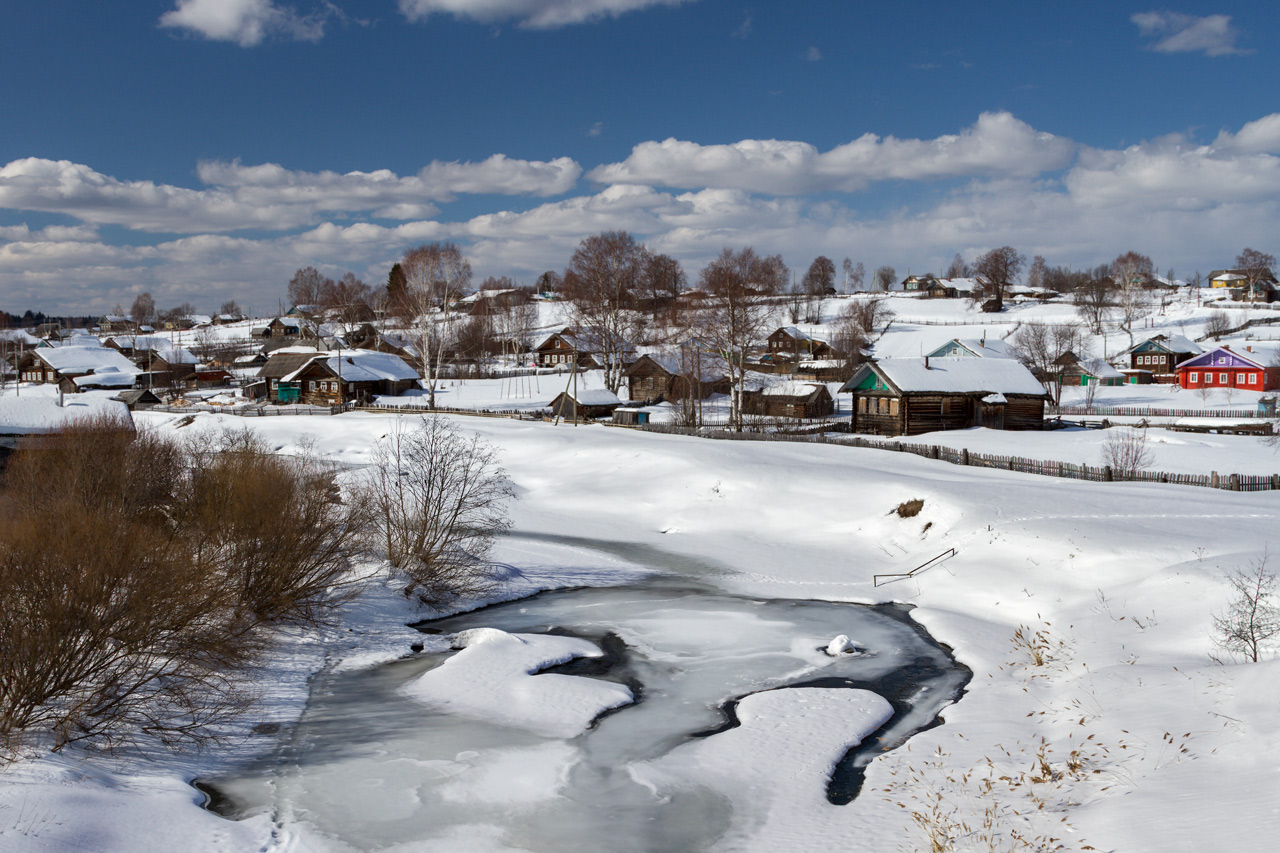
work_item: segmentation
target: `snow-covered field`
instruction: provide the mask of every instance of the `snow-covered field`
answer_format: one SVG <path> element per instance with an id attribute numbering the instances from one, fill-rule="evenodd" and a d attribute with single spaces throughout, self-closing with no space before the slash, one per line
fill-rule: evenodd
<path id="1" fill-rule="evenodd" d="M 1280 813 L 1275 793 L 1280 763 L 1280 662 L 1213 664 L 1212 618 L 1230 598 L 1223 572 L 1259 559 L 1272 544 L 1280 496 L 1155 485 L 1095 484 L 952 466 L 905 454 L 817 445 L 709 441 L 587 426 L 577 428 L 497 419 L 461 418 L 460 424 L 496 445 L 521 497 L 512 507 L 516 534 L 626 541 L 726 567 L 714 583 L 728 592 L 757 597 L 910 603 L 913 617 L 974 671 L 964 698 L 942 714 L 945 721 L 871 764 L 862 795 L 849 805 L 832 805 L 821 795 L 832 758 L 874 728 L 883 706 L 852 691 L 781 691 L 742 703 L 741 726 L 678 748 L 662 759 L 624 770 L 660 791 L 692 784 L 717 792 L 733 805 L 717 850 L 928 849 L 910 814 L 952 831 L 964 820 L 978 832 L 989 809 L 1001 827 L 1113 851 L 1271 851 Z M 8 767 L 0 778 L 0 848 L 18 850 L 343 850 L 288 808 L 286 791 L 272 811 L 233 823 L 203 811 L 189 779 L 216 774 L 274 745 L 273 723 L 286 731 L 306 700 L 308 675 L 322 665 L 358 668 L 399 657 L 420 636 L 404 626 L 415 614 L 389 583 L 371 588 L 335 630 L 283 636 L 280 654 L 262 682 L 263 701 L 225 747 L 203 755 L 43 756 Z M 498 559 L 511 566 L 515 590 L 618 583 L 661 568 L 564 541 L 512 536 L 499 547 Z M 309 446 L 334 461 L 358 467 L 395 416 L 354 413 L 336 417 L 251 419 L 202 414 L 183 431 L 249 426 L 285 453 Z M 1161 464 L 1206 470 L 1275 469 L 1273 453 L 1253 439 L 1211 439 L 1178 451 L 1153 434 Z M 568 702 L 537 702 L 544 719 L 528 720 L 558 757 L 585 709 L 619 706 L 625 696 L 550 691 Z M 554 798 L 556 776 L 526 791 L 503 768 L 488 766 L 469 777 L 468 797 Z M 515 850 L 497 821 L 460 837 L 421 839 L 397 849 Z M 510 679 L 482 662 L 467 675 L 507 714 L 501 691 L 514 679 L 535 683 L 522 659 L 506 658 Z M 872 574 L 907 571 L 953 546 L 958 554 L 915 577 L 873 587 Z M 1038 434 L 1025 440 L 1055 439 L 1057 452 L 1093 453 L 1085 432 Z M 449 678 L 422 687 L 424 698 L 448 714 Z M 893 509 L 912 498 L 924 501 L 920 515 L 902 519 Z M 175 430 L 176 416 L 139 415 L 140 422 Z M 591 651 L 529 648 L 529 660 Z M 964 440 L 996 443 L 1009 437 L 972 432 Z M 487 714 L 479 693 L 461 713 Z M 645 849 L 620 837 L 616 850 Z"/>

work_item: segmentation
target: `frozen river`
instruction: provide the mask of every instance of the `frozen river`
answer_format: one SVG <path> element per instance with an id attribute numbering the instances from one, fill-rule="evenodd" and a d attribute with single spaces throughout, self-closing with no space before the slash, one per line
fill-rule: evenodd
<path id="1" fill-rule="evenodd" d="M 859 730 L 852 714 L 868 704 L 851 704 L 848 735 L 839 733 L 841 714 L 818 723 L 837 750 L 830 762 L 799 767 L 818 796 L 840 805 L 857 795 L 863 765 L 935 720 L 939 711 L 958 697 L 969 674 L 898 609 L 818 601 L 768 600 L 727 594 L 702 580 L 664 577 L 629 586 L 558 591 L 420 625 L 428 651 L 367 670 L 319 673 L 301 721 L 283 735 L 276 750 L 233 775 L 202 781 L 215 811 L 231 818 L 268 812 L 286 838 L 305 834 L 309 846 L 355 849 L 586 851 L 611 850 L 658 851 L 703 849 L 725 835 L 745 801 L 734 787 L 760 785 L 771 761 L 791 765 L 813 747 L 795 706 L 816 714 L 831 698 L 869 697 L 884 713 Z M 714 752 L 696 750 L 727 739 L 737 726 L 741 699 L 766 692 L 785 720 L 770 729 L 766 756 L 736 747 L 714 761 L 744 761 L 743 771 L 700 778 L 703 765 L 711 774 Z M 839 634 L 852 638 L 857 651 L 832 656 L 825 648 Z M 520 654 L 536 662 L 542 653 L 548 664 L 504 675 Z M 794 745 L 777 733 L 792 723 L 799 733 Z"/>

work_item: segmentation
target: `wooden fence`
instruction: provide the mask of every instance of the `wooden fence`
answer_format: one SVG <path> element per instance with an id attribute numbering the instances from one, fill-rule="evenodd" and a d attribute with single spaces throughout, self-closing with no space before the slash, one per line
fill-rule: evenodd
<path id="1" fill-rule="evenodd" d="M 1259 413 L 1256 409 L 1186 409 L 1134 407 L 1080 406 L 1076 405 L 1051 408 L 1048 414 L 1075 416 L 1119 416 L 1149 418 L 1207 418 L 1252 419 L 1268 417 Z"/>
<path id="2" fill-rule="evenodd" d="M 710 439 L 729 440 L 803 442 L 902 452 L 963 466 L 988 468 L 1094 482 L 1143 482 L 1194 486 L 1236 491 L 1261 491 L 1280 490 L 1280 474 L 1256 475 L 1211 473 L 1207 475 L 1185 474 L 1143 470 L 1125 471 L 1108 466 L 1098 466 L 980 453 L 934 445 L 912 444 L 858 436 L 823 434 L 809 436 L 775 433 L 742 433 L 665 425 L 650 425 L 639 428 L 646 431 L 692 435 Z"/>

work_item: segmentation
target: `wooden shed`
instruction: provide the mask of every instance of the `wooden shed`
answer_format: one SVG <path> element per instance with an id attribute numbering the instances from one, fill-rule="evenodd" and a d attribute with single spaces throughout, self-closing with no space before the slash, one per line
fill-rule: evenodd
<path id="1" fill-rule="evenodd" d="M 743 393 L 742 404 L 744 413 L 769 417 L 780 417 L 810 419 L 825 417 L 835 412 L 834 399 L 825 384 L 790 381 L 755 390 L 749 390 Z"/>
<path id="2" fill-rule="evenodd" d="M 571 420 L 587 420 L 611 416 L 614 411 L 622 405 L 621 398 L 606 389 L 579 389 L 576 393 L 572 391 L 560 392 L 549 405 L 552 415 Z"/>
<path id="3" fill-rule="evenodd" d="M 652 402 L 690 398 L 703 399 L 715 393 L 728 394 L 730 389 L 727 366 L 723 359 L 691 348 L 687 348 L 674 352 L 652 353 L 643 355 L 625 369 L 624 374 L 628 382 L 629 400 Z"/>
<path id="4" fill-rule="evenodd" d="M 1044 406 L 1048 396 L 1040 382 L 1019 362 L 1007 359 L 935 358 L 887 358 L 862 365 L 839 391 L 853 394 L 851 422 L 852 432 L 882 435 L 915 435 L 928 432 L 982 426 L 997 429 L 1042 429 Z"/>

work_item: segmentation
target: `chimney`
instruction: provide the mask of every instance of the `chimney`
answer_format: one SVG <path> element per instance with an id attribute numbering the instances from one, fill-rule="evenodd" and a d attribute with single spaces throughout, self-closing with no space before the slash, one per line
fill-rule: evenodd
<path id="1" fill-rule="evenodd" d="M 926 370 L 931 369 L 929 365 L 929 357 L 927 356 L 926 355 L 924 361 Z"/>

